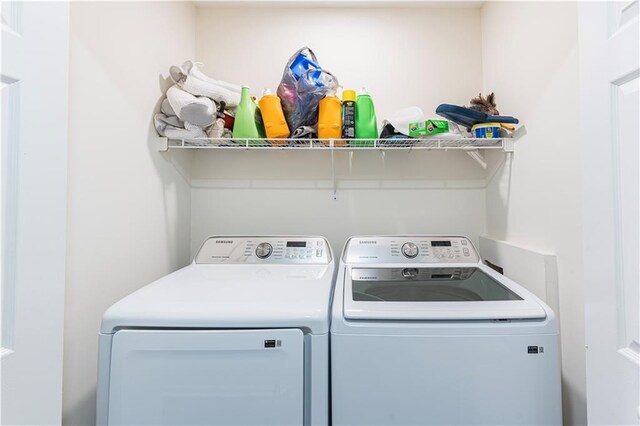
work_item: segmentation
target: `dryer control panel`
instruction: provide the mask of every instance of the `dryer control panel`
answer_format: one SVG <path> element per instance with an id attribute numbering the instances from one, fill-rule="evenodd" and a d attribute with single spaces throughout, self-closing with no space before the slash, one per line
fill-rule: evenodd
<path id="1" fill-rule="evenodd" d="M 349 240 L 342 259 L 347 263 L 476 263 L 480 262 L 480 257 L 469 239 L 463 236 L 420 236 L 412 235 L 400 236 L 373 236 L 353 237 Z"/>
<path id="2" fill-rule="evenodd" d="M 196 256 L 195 260 L 196 264 L 327 264 L 332 260 L 328 242 L 322 237 L 281 236 L 249 237 L 218 236 L 208 238 L 203 244 Z"/>

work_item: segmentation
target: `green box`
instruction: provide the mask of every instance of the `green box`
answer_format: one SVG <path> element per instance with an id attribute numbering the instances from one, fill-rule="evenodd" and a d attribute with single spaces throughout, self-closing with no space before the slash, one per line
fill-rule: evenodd
<path id="1" fill-rule="evenodd" d="M 427 135 L 432 135 L 441 133 L 445 133 L 449 132 L 448 120 L 428 120 L 424 122 L 417 122 L 409 123 L 409 136 L 413 137 L 417 137 Z"/>

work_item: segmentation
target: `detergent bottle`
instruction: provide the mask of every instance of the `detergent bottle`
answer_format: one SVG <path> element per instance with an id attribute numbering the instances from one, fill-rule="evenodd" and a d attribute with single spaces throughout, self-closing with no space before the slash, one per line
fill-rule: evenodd
<path id="1" fill-rule="evenodd" d="M 243 139 L 250 138 L 260 138 L 261 136 L 258 124 L 256 123 L 257 106 L 250 94 L 250 88 L 247 86 L 243 86 L 241 90 L 241 97 L 240 102 L 236 110 L 233 129 L 233 138 Z M 249 144 L 260 144 L 260 141 L 249 141 Z M 239 141 L 240 144 L 245 142 Z"/>
<path id="2" fill-rule="evenodd" d="M 342 103 L 339 98 L 335 96 L 335 93 L 330 93 L 319 102 L 318 131 L 318 137 L 321 139 L 334 139 L 334 145 L 343 145 L 346 143 L 340 140 L 342 133 Z"/>
<path id="3" fill-rule="evenodd" d="M 356 94 L 354 90 L 343 90 L 342 99 L 342 135 L 343 139 L 351 139 L 355 138 L 356 97 Z"/>
<path id="4" fill-rule="evenodd" d="M 377 124 L 374 106 L 372 98 L 363 87 L 361 94 L 357 96 L 356 102 L 355 119 L 355 134 L 357 139 L 367 139 L 362 141 L 356 141 L 355 146 L 374 146 L 374 141 L 378 136 Z"/>
<path id="5" fill-rule="evenodd" d="M 278 96 L 272 94 L 268 88 L 265 88 L 263 95 L 259 102 L 259 106 L 262 119 L 267 137 L 271 139 L 278 138 L 286 138 L 289 136 L 290 132 L 284 116 L 280 99 Z M 271 140 L 270 142 L 274 145 L 284 145 L 288 142 L 284 141 Z"/>

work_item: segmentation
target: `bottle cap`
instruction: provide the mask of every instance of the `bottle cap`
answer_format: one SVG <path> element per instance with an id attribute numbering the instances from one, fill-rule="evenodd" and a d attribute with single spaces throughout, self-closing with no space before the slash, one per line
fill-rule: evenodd
<path id="1" fill-rule="evenodd" d="M 361 93 L 359 94 L 366 95 L 368 94 L 368 92 L 366 88 L 367 87 L 362 87 L 361 89 Z"/>
<path id="2" fill-rule="evenodd" d="M 355 101 L 356 99 L 356 92 L 353 90 L 343 90 L 342 96 L 342 100 L 345 101 Z"/>
<path id="3" fill-rule="evenodd" d="M 264 88 L 263 93 L 262 95 L 264 96 L 268 95 L 272 95 L 272 93 L 270 89 L 268 88 Z"/>

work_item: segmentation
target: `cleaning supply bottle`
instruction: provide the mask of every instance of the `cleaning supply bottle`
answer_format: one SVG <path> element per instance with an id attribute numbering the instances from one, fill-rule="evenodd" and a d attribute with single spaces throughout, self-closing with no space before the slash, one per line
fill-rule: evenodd
<path id="1" fill-rule="evenodd" d="M 235 114 L 233 130 L 233 138 L 245 139 L 248 138 L 261 138 L 259 127 L 256 121 L 257 106 L 250 94 L 250 88 L 247 86 L 243 86 L 241 90 L 241 98 Z M 249 141 L 249 144 L 261 144 L 261 141 Z M 245 142 L 239 141 L 240 144 Z"/>
<path id="2" fill-rule="evenodd" d="M 330 93 L 319 102 L 318 131 L 318 137 L 321 139 L 334 139 L 334 145 L 343 145 L 346 143 L 340 140 L 342 133 L 342 103 L 339 98 L 335 96 L 335 93 Z"/>
<path id="3" fill-rule="evenodd" d="M 367 92 L 365 88 L 363 88 L 362 93 L 358 95 L 356 100 L 355 123 L 355 133 L 357 139 L 367 139 L 362 141 L 357 141 L 356 146 L 373 146 L 374 142 L 373 139 L 377 139 L 378 135 L 377 123 L 373 101 L 371 97 Z"/>
<path id="4" fill-rule="evenodd" d="M 286 138 L 289 136 L 290 132 L 284 116 L 280 99 L 278 96 L 272 94 L 268 88 L 265 88 L 262 97 L 259 102 L 259 106 L 267 138 Z M 273 141 L 269 141 L 274 145 L 286 145 L 286 141 Z"/>
<path id="5" fill-rule="evenodd" d="M 356 104 L 356 94 L 354 90 L 343 90 L 342 99 L 342 139 L 351 139 L 355 138 L 355 130 Z"/>

